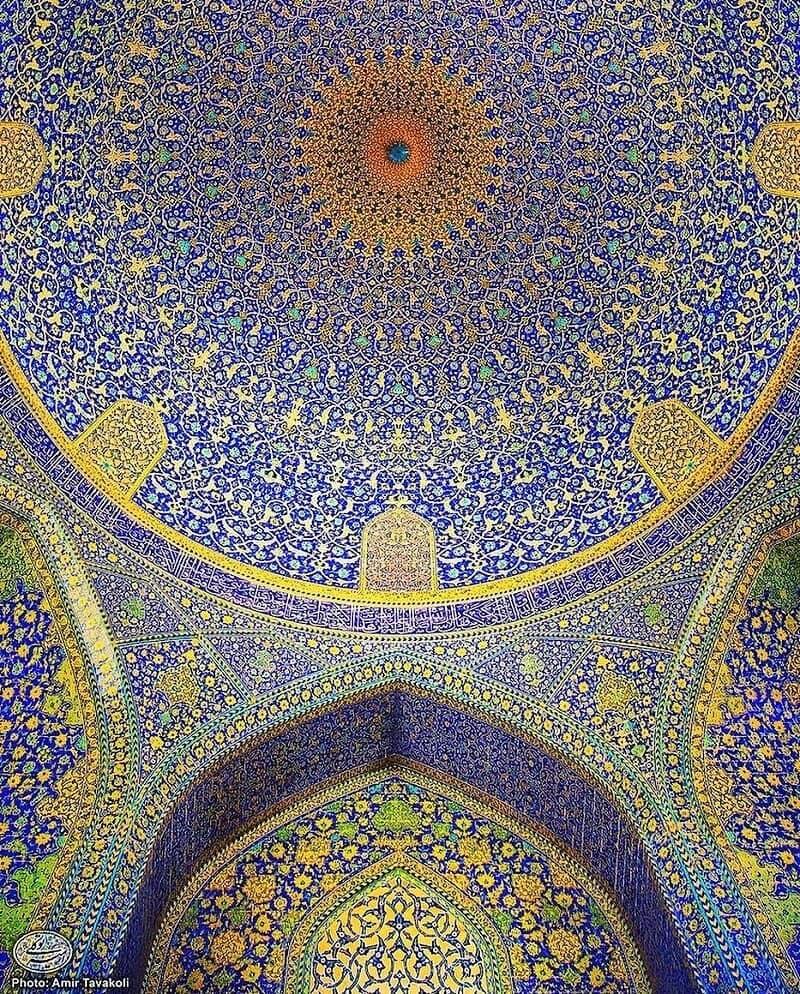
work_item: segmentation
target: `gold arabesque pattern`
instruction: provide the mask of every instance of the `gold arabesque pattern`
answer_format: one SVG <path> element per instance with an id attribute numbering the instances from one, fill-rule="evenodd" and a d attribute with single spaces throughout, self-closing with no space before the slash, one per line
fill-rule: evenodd
<path id="1" fill-rule="evenodd" d="M 333 892 L 317 906 L 298 932 L 286 961 L 299 966 L 290 976 L 286 994 L 381 994 L 388 990 L 411 994 L 511 994 L 509 959 L 491 922 L 473 906 L 468 920 L 459 908 L 466 898 L 447 884 L 408 856 L 392 857 Z"/>
<path id="2" fill-rule="evenodd" d="M 375 591 L 388 591 L 400 593 L 437 590 L 436 551 L 435 536 L 431 526 L 419 515 L 403 507 L 395 507 L 376 517 L 365 526 L 362 545 L 361 589 Z"/>
<path id="3" fill-rule="evenodd" d="M 785 121 L 783 122 L 772 122 L 764 127 L 756 138 L 751 156 L 754 171 L 759 183 L 767 192 L 784 197 L 800 197 L 800 121 Z"/>
<path id="4" fill-rule="evenodd" d="M 647 406 L 637 417 L 632 430 L 630 443 L 634 454 L 665 496 L 669 497 L 691 478 L 715 455 L 722 449 L 724 443 L 683 403 L 673 398 Z"/>
<path id="5" fill-rule="evenodd" d="M 90 460 L 128 496 L 132 496 L 167 449 L 167 438 L 160 416 L 155 409 L 139 402 L 122 398 L 113 404 L 74 441 L 75 449 Z"/>
<path id="6" fill-rule="evenodd" d="M 47 152 L 36 129 L 27 123 L 15 121 L 0 121 L 0 199 L 27 195 L 35 189 L 40 180 L 47 162 Z"/>

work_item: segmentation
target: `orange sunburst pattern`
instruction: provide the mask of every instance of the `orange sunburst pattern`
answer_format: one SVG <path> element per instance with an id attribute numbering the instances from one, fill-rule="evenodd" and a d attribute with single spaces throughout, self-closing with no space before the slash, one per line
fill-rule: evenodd
<path id="1" fill-rule="evenodd" d="M 501 153 L 501 144 L 492 133 L 492 112 L 474 87 L 429 61 L 403 56 L 372 57 L 362 65 L 351 65 L 346 73 L 338 76 L 312 100 L 302 155 L 310 172 L 305 179 L 307 200 L 314 210 L 330 221 L 333 232 L 346 232 L 354 240 L 368 246 L 409 250 L 418 245 L 427 250 L 440 241 L 449 241 L 479 223 L 487 207 L 497 195 L 490 169 Z"/>

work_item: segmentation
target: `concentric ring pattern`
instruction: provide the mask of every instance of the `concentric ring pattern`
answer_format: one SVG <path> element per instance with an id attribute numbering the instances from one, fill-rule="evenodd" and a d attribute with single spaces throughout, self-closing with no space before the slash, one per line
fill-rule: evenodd
<path id="1" fill-rule="evenodd" d="M 638 520 L 662 498 L 629 449 L 636 414 L 655 399 L 678 398 L 724 439 L 751 409 L 787 346 L 796 322 L 792 205 L 759 189 L 746 157 L 764 123 L 788 118 L 793 54 L 778 4 L 754 16 L 730 4 L 717 17 L 704 3 L 513 2 L 351 2 L 149 2 L 69 4 L 7 14 L 2 61 L 5 116 L 35 123 L 52 159 L 36 191 L 2 206 L 1 328 L 22 371 L 66 435 L 74 438 L 119 398 L 145 401 L 162 413 L 169 448 L 133 498 L 160 521 L 217 553 L 294 578 L 354 587 L 363 525 L 399 497 L 434 527 L 443 587 L 510 577 L 589 548 Z"/>

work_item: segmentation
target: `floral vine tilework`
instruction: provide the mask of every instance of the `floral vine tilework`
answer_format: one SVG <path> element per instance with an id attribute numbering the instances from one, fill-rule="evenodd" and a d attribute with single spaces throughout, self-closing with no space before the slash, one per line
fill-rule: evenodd
<path id="1" fill-rule="evenodd" d="M 122 650 L 122 663 L 130 681 L 138 712 L 141 777 L 146 778 L 169 751 L 181 748 L 183 741 L 216 716 L 233 709 L 242 699 L 242 691 L 228 670 L 199 638 L 178 642 L 163 642 L 132 644 Z"/>
<path id="2" fill-rule="evenodd" d="M 679 572 L 672 578 L 664 578 L 660 584 L 642 584 L 637 588 L 626 590 L 624 601 L 608 628 L 609 634 L 632 641 L 672 649 L 678 641 L 679 634 L 702 580 L 702 573 L 698 568 L 704 557 L 698 550 L 694 550 L 686 556 Z"/>
<path id="3" fill-rule="evenodd" d="M 4 581 L 0 597 L 0 668 L 3 674 L 0 690 L 0 753 L 3 757 L 4 772 L 0 797 L 0 986 L 11 967 L 10 952 L 16 939 L 33 926 L 47 891 L 65 868 L 59 865 L 71 856 L 97 789 L 95 758 L 88 756 L 85 712 L 89 703 L 80 699 L 85 690 L 62 633 L 58 603 L 52 604 L 41 575 L 44 566 L 22 525 L 3 513 L 0 517 L 0 572 Z"/>
<path id="4" fill-rule="evenodd" d="M 797 493 L 779 494 L 778 481 L 791 464 L 777 467 L 771 482 L 775 489 L 772 498 L 756 505 L 740 517 L 737 527 L 721 542 L 717 562 L 711 565 L 681 640 L 675 669 L 670 673 L 660 726 L 661 768 L 666 777 L 665 813 L 671 820 L 682 861 L 702 887 L 702 902 L 714 916 L 713 934 L 726 942 L 725 967 L 731 988 L 759 994 L 788 994 L 796 989 L 795 972 L 782 946 L 771 938 L 774 934 L 747 877 L 735 875 L 732 869 L 738 865 L 736 853 L 718 821 L 705 779 L 706 732 L 707 716 L 714 708 L 720 663 L 735 632 L 750 591 L 771 547 L 792 535 L 791 523 L 797 516 Z M 703 973 L 720 986 L 719 966 L 708 944 L 701 958 Z"/>
<path id="5" fill-rule="evenodd" d="M 36 906 L 34 928 L 57 922 L 59 931 L 73 942 L 77 969 L 103 903 L 102 895 L 117 867 L 107 861 L 112 853 L 107 841 L 115 836 L 126 801 L 135 787 L 135 759 L 137 752 L 133 706 L 83 568 L 66 533 L 41 493 L 35 497 L 23 488 L 5 479 L 2 486 L 2 505 L 9 525 L 19 534 L 39 575 L 37 584 L 44 588 L 49 609 L 71 665 L 81 707 L 86 744 L 80 782 L 87 792 L 95 790 L 102 801 L 91 806 L 70 803 L 70 828 L 48 885 Z M 113 927 L 113 911 L 107 911 L 107 920 Z M 98 949 L 103 950 L 103 940 L 98 938 Z M 16 463 L 18 474 L 22 474 L 22 464 Z"/>
<path id="6" fill-rule="evenodd" d="M 207 639 L 214 649 L 239 676 L 242 682 L 254 696 L 280 685 L 288 685 L 312 673 L 322 672 L 343 657 L 350 656 L 353 645 L 349 640 L 333 640 L 327 643 L 312 639 L 318 643 L 303 650 L 296 633 L 274 629 L 265 631 L 260 635 L 236 636 L 211 636 Z"/>
<path id="7" fill-rule="evenodd" d="M 386 989 L 443 991 L 449 994 L 512 994 L 510 959 L 495 924 L 482 908 L 445 878 L 411 857 L 398 854 L 387 858 L 348 879 L 319 901 L 295 932 L 286 957 L 286 994 L 309 994 L 313 991 L 348 992 L 354 989 L 377 993 Z"/>
<path id="8" fill-rule="evenodd" d="M 509 644 L 507 652 L 511 657 L 502 660 L 497 668 L 496 677 L 504 682 L 517 685 L 526 692 L 543 693 L 557 682 L 564 672 L 568 672 L 575 664 L 576 659 L 586 652 L 589 645 L 589 640 L 540 637 L 536 631 L 525 633 L 524 637 Z M 494 668 L 488 660 L 481 666 L 482 659 L 475 669 L 487 675 Z"/>
<path id="9" fill-rule="evenodd" d="M 514 981 L 513 990 L 571 994 L 576 989 L 631 994 L 649 991 L 642 965 L 618 910 L 584 871 L 550 842 L 517 824 L 502 822 L 473 801 L 433 782 L 400 772 L 331 790 L 303 810 L 263 826 L 200 872 L 167 921 L 156 943 L 156 966 L 144 988 L 150 994 L 206 989 L 223 983 L 231 991 L 244 991 L 256 983 L 263 992 L 293 991 L 304 994 L 338 989 L 316 979 L 291 985 L 297 957 L 313 951 L 290 945 L 294 934 L 316 917 L 315 906 L 337 895 L 353 877 L 387 861 L 425 879 L 433 896 L 439 876 L 474 937 L 456 932 L 462 948 L 446 950 L 455 959 L 448 970 L 454 984 L 469 942 L 476 950 L 495 934 Z M 377 957 L 372 968 L 354 977 L 350 990 L 377 991 L 399 985 L 398 990 L 435 992 L 426 982 L 424 953 L 399 946 L 389 971 Z M 389 908 L 376 903 L 360 919 L 344 918 L 336 932 L 360 928 L 353 936 L 356 961 L 342 962 L 339 970 L 357 967 L 365 941 L 379 958 L 383 945 L 398 927 Z M 512 988 L 490 983 L 487 977 L 467 989 L 485 994 L 499 994 Z M 491 919 L 487 934 L 476 933 L 475 904 Z M 434 942 L 431 959 L 443 956 L 442 946 Z M 384 987 L 376 986 L 375 970 L 384 978 Z M 376 915 L 380 932 L 369 928 Z"/>
<path id="10" fill-rule="evenodd" d="M 658 772 L 653 767 L 658 702 L 661 698 L 663 685 L 673 659 L 673 653 L 651 651 L 644 647 L 607 643 L 597 640 L 588 650 L 552 694 L 553 705 L 586 727 L 593 729 L 607 745 L 624 755 L 657 787 Z"/>
<path id="11" fill-rule="evenodd" d="M 800 544 L 796 536 L 772 547 L 739 610 L 715 675 L 716 687 L 705 712 L 703 772 L 707 801 L 733 851 L 732 869 L 743 888 L 755 898 L 794 970 L 793 983 L 800 983 L 800 737 L 798 733 L 800 697 Z"/>
<path id="12" fill-rule="evenodd" d="M 718 540 L 726 521 L 744 512 L 764 486 L 786 488 L 791 477 L 770 478 L 774 462 L 787 459 L 796 466 L 798 454 L 791 449 L 800 411 L 800 393 L 793 381 L 775 393 L 775 404 L 750 441 L 723 476 L 656 527 L 569 575 L 539 578 L 498 594 L 463 591 L 464 600 L 423 606 L 404 603 L 366 604 L 310 596 L 309 591 L 262 584 L 257 578 L 213 563 L 149 530 L 103 496 L 66 461 L 46 435 L 1 367 L 0 409 L 4 418 L 23 428 L 29 453 L 51 473 L 51 481 L 31 462 L 3 420 L 0 424 L 4 447 L 0 449 L 0 468 L 40 498 L 44 492 L 58 509 L 88 562 L 115 563 L 136 574 L 157 565 L 174 578 L 233 604 L 303 624 L 370 632 L 394 633 L 449 630 L 514 622 L 610 587 L 659 560 L 672 549 L 686 548 L 690 534 L 714 522 L 714 531 L 705 530 L 705 541 L 694 549 L 692 563 L 670 562 L 670 571 L 696 573 L 706 554 L 705 547 Z"/>
<path id="13" fill-rule="evenodd" d="M 71 440 L 122 397 L 158 407 L 171 444 L 136 494 L 136 506 L 213 554 L 296 581 L 357 588 L 362 526 L 402 496 L 436 529 L 442 589 L 517 576 L 593 549 L 660 506 L 660 494 L 628 448 L 630 429 L 641 406 L 670 397 L 682 401 L 726 440 L 757 403 L 790 344 L 798 302 L 793 266 L 794 205 L 762 191 L 747 163 L 764 120 L 790 116 L 785 79 L 795 65 L 784 5 L 772 0 L 754 14 L 733 4 L 711 14 L 707 2 L 602 3 L 568 12 L 558 0 L 478 3 L 357 0 L 346 5 L 275 3 L 267 11 L 240 0 L 210 14 L 202 3 L 43 2 L 42 24 L 10 17 L 0 65 L 9 110 L 35 119 L 45 144 L 59 148 L 59 163 L 26 199 L 10 199 L 1 219 L 7 275 L 0 282 L 9 364 Z M 483 174 L 448 183 L 446 236 L 421 238 L 433 251 L 364 233 L 327 195 L 332 177 L 363 149 L 367 134 L 321 158 L 314 127 L 331 91 L 370 66 L 385 81 L 386 114 L 394 114 L 400 76 L 419 79 L 401 109 L 417 118 L 437 85 L 418 70 L 425 65 L 450 96 L 439 123 L 457 106 L 467 148 L 487 145 Z M 445 134 L 432 136 L 453 177 L 468 173 Z M 736 88 L 718 85 L 736 67 Z M 423 191 L 409 206 L 424 210 Z"/>
<path id="14" fill-rule="evenodd" d="M 170 595 L 170 588 L 154 583 L 150 577 L 118 573 L 109 568 L 101 569 L 90 568 L 89 577 L 101 599 L 109 632 L 116 641 L 122 643 L 159 637 L 184 636 L 196 633 L 197 627 L 190 618 L 184 616 L 180 607 Z"/>

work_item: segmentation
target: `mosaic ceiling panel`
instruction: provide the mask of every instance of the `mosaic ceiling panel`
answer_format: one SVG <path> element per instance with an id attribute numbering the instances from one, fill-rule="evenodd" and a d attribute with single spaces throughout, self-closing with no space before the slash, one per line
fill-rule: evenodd
<path id="1" fill-rule="evenodd" d="M 0 787 L 0 981 L 10 975 L 12 942 L 29 927 L 53 926 L 71 943 L 77 975 L 143 977 L 157 936 L 148 989 L 164 994 L 217 988 L 336 994 L 397 982 L 421 994 L 561 994 L 580 989 L 619 994 L 790 994 L 800 978 L 797 707 L 800 702 L 800 414 L 798 238 L 800 115 L 794 91 L 798 16 L 783 0 L 712 10 L 707 2 L 371 0 L 269 0 L 43 0 L 0 3 L 0 664 L 0 747 L 12 770 Z"/>
<path id="2" fill-rule="evenodd" d="M 7 12 L 3 56 L 6 114 L 34 122 L 51 160 L 33 194 L 8 201 L 0 222 L 8 251 L 0 291 L 9 354 L 67 440 L 77 439 L 117 400 L 139 401 L 158 413 L 167 434 L 166 450 L 143 481 L 111 459 L 116 479 L 136 481 L 135 505 L 210 550 L 291 578 L 356 587 L 363 528 L 395 503 L 421 514 L 436 532 L 439 583 L 444 588 L 517 575 L 597 546 L 652 511 L 663 497 L 629 446 L 633 424 L 647 404 L 674 397 L 722 441 L 730 437 L 780 366 L 796 324 L 797 284 L 791 280 L 796 206 L 760 187 L 747 157 L 764 124 L 794 116 L 788 81 L 795 57 L 780 3 L 752 16 L 738 7 L 710 15 L 705 4 L 490 4 L 416 3 L 402 12 L 389 3 L 251 5 L 242 3 L 67 4 L 29 21 Z"/>

